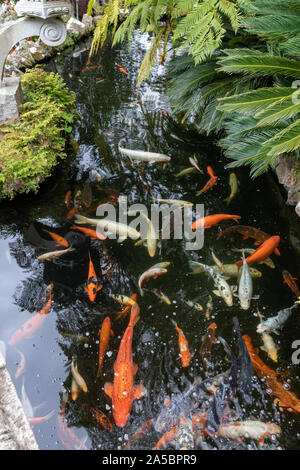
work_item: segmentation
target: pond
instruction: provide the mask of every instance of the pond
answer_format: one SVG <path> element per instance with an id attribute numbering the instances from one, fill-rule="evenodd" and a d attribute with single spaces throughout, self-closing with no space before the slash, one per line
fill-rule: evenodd
<path id="1" fill-rule="evenodd" d="M 299 256 L 290 242 L 288 227 L 276 200 L 275 189 L 266 176 L 250 181 L 248 169 L 236 169 L 240 189 L 228 207 L 224 201 L 230 192 L 229 177 L 231 171 L 224 169 L 225 160 L 211 137 L 197 135 L 174 119 L 167 100 L 165 70 L 161 65 L 154 69 L 147 83 L 137 87 L 138 68 L 148 45 L 148 40 L 137 32 L 130 47 L 105 48 L 88 64 L 89 43 L 83 44 L 57 57 L 45 65 L 46 70 L 58 72 L 76 94 L 79 119 L 74 128 L 74 142 L 68 149 L 68 158 L 59 164 L 51 178 L 44 182 L 38 194 L 27 195 L 0 204 L 1 314 L 1 340 L 6 343 L 7 364 L 20 398 L 24 391 L 31 405 L 27 411 L 37 417 L 50 416 L 45 420 L 34 422 L 33 428 L 40 450 L 85 449 L 122 449 L 142 424 L 158 416 L 166 400 L 189 389 L 195 381 L 214 377 L 230 368 L 230 361 L 220 340 L 212 345 L 209 367 L 205 368 L 199 350 L 209 323 L 216 322 L 216 337 L 223 337 L 237 356 L 238 344 L 232 317 L 238 318 L 242 334 L 248 335 L 258 349 L 264 343 L 256 329 L 259 322 L 257 310 L 266 318 L 274 316 L 284 308 L 292 306 L 297 298 L 283 281 L 282 271 L 287 270 L 296 277 L 300 275 Z M 261 272 L 261 277 L 253 278 L 254 294 L 260 297 L 252 300 L 250 309 L 242 310 L 236 296 L 231 307 L 213 293 L 215 283 L 204 273 L 190 275 L 189 260 L 214 265 L 211 249 L 224 264 L 231 264 L 242 258 L 235 248 L 257 248 L 251 238 L 244 240 L 238 232 L 218 238 L 220 231 L 237 224 L 231 219 L 205 230 L 203 249 L 191 251 L 186 249 L 185 240 L 165 240 L 152 259 L 145 246 L 136 246 L 134 240 L 93 240 L 77 231 L 80 244 L 76 251 L 51 261 L 39 261 L 38 256 L 57 247 L 45 230 L 65 236 L 74 224 L 69 212 L 74 206 L 74 200 L 84 188 L 88 200 L 82 213 L 95 218 L 97 205 L 108 201 L 116 203 L 117 197 L 126 196 L 129 204 L 140 203 L 149 207 L 155 198 L 184 200 L 204 205 L 205 214 L 226 213 L 241 215 L 240 223 L 280 237 L 280 256 L 271 255 L 275 268 L 262 264 L 253 265 Z M 118 354 L 121 339 L 128 325 L 129 314 L 118 319 L 116 312 L 124 308 L 110 296 L 123 294 L 131 297 L 136 292 L 141 318 L 133 329 L 133 360 L 139 366 L 133 382 L 147 388 L 147 395 L 134 401 L 126 427 L 116 427 L 112 413 L 112 402 L 104 390 L 104 383 L 113 381 L 113 366 Z M 263 449 L 298 449 L 300 444 L 299 415 L 277 407 L 265 384 L 254 373 L 252 404 L 244 404 L 238 391 L 234 402 L 235 418 L 242 422 L 251 419 L 279 424 L 282 433 L 264 441 Z M 258 354 L 271 369 L 284 374 L 281 383 L 300 398 L 299 367 L 292 363 L 292 343 L 300 338 L 299 310 L 295 309 L 278 336 L 271 334 L 278 349 L 278 362 L 273 362 L 261 348 Z M 51 310 L 33 336 L 8 345 L 11 335 L 45 305 L 49 284 L 53 284 Z M 258 449 L 258 440 L 246 439 L 239 443 L 226 438 L 206 437 L 197 440 L 197 448 L 220 449 Z M 118 150 L 119 142 L 123 147 L 162 153 L 171 157 L 171 162 L 136 165 Z M 110 317 L 113 333 L 102 366 L 102 374 L 98 378 L 99 331 L 105 317 Z M 138 285 L 140 274 L 161 261 L 170 261 L 167 273 L 142 285 L 147 288 L 141 297 Z M 163 434 L 151 425 L 138 441 L 131 443 L 131 449 L 153 449 Z M 179 355 L 178 334 L 172 321 L 176 321 L 186 337 L 192 358 L 188 367 L 182 367 Z M 86 382 L 87 392 L 80 390 L 76 401 L 71 398 L 72 358 L 76 358 L 79 372 Z M 89 252 L 101 289 L 92 303 L 85 290 L 89 268 Z M 210 165 L 218 177 L 217 184 L 200 196 L 196 194 L 208 180 L 205 168 Z M 178 177 L 180 171 L 190 166 L 189 157 L 197 157 L 202 173 L 197 171 Z M 112 424 L 112 429 L 106 429 L 96 420 L 95 409 L 102 411 Z M 170 304 L 165 303 L 153 293 L 155 288 L 170 299 Z M 200 311 L 188 305 L 186 301 L 202 304 Z M 209 319 L 206 314 L 208 301 L 213 304 Z M 203 411 L 204 404 L 200 401 L 193 407 Z M 237 285 L 237 278 L 231 278 L 228 284 Z M 67 205 L 64 199 L 69 190 L 71 195 Z M 64 408 L 64 430 L 60 417 Z M 66 391 L 69 401 L 63 403 Z M 167 448 L 176 448 L 171 441 Z M 23 359 L 26 365 L 20 371 Z"/>

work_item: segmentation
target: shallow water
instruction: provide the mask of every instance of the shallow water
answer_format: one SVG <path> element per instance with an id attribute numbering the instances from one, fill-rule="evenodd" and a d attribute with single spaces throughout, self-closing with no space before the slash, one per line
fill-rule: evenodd
<path id="1" fill-rule="evenodd" d="M 43 405 L 35 412 L 35 416 L 43 416 L 55 409 L 54 415 L 47 421 L 35 425 L 33 429 L 40 449 L 66 449 L 60 437 L 57 420 L 64 390 L 70 393 L 72 356 L 77 356 L 79 370 L 87 383 L 88 393 L 80 392 L 77 401 L 69 400 L 66 407 L 66 423 L 87 449 L 122 449 L 130 437 L 142 423 L 157 416 L 166 398 L 179 391 L 184 391 L 197 378 L 212 377 L 230 367 L 220 343 L 213 345 L 211 360 L 213 367 L 205 371 L 199 352 L 203 337 L 210 322 L 205 317 L 205 306 L 211 293 L 213 301 L 212 321 L 217 322 L 217 335 L 223 336 L 237 354 L 237 340 L 233 330 L 232 317 L 238 317 L 243 334 L 248 334 L 257 348 L 263 344 L 255 330 L 258 323 L 257 308 L 266 317 L 275 315 L 279 310 L 293 304 L 295 296 L 282 281 L 281 270 L 286 269 L 297 277 L 300 273 L 299 258 L 290 243 L 287 226 L 275 201 L 275 195 L 266 177 L 251 182 L 247 169 L 238 169 L 236 173 L 240 182 L 239 192 L 228 208 L 223 200 L 229 195 L 229 170 L 224 170 L 224 160 L 212 139 L 186 130 L 172 118 L 165 94 L 164 67 L 156 67 L 147 83 L 138 88 L 136 83 L 138 68 L 147 46 L 147 38 L 141 38 L 137 32 L 131 48 L 105 48 L 91 63 L 102 67 L 86 70 L 88 43 L 61 55 L 46 65 L 46 69 L 59 72 L 76 95 L 79 120 L 75 127 L 74 136 L 79 148 L 70 146 L 68 159 L 60 164 L 51 178 L 43 184 L 38 194 L 18 197 L 12 202 L 0 203 L 1 313 L 1 339 L 7 343 L 13 332 L 45 305 L 41 300 L 48 285 L 54 283 L 52 308 L 43 325 L 32 337 L 7 348 L 7 364 L 20 397 L 23 382 L 32 406 Z M 260 295 L 248 311 L 240 310 L 237 297 L 232 307 L 227 307 L 223 300 L 213 294 L 213 281 L 204 274 L 189 276 L 188 259 L 213 264 L 210 247 L 225 265 L 238 260 L 240 256 L 230 248 L 254 247 L 254 239 L 243 240 L 241 235 L 224 236 L 217 240 L 220 227 L 206 229 L 203 250 L 187 251 L 183 240 L 171 240 L 163 242 L 162 252 L 150 259 L 146 247 L 134 247 L 131 239 L 119 244 L 115 241 L 88 241 L 89 246 L 76 252 L 75 262 L 39 262 L 36 257 L 43 252 L 28 241 L 28 229 L 35 223 L 43 224 L 65 236 L 72 224 L 65 219 L 69 209 L 64 202 L 65 193 L 72 189 L 72 196 L 83 187 L 93 169 L 101 175 L 101 183 L 91 183 L 95 207 L 112 194 L 127 196 L 128 204 L 143 203 L 150 207 L 152 198 L 180 199 L 204 204 L 205 214 L 228 213 L 241 215 L 241 224 L 256 227 L 270 234 L 280 234 L 280 257 L 272 255 L 276 270 L 263 265 L 253 265 L 262 272 L 262 277 L 253 280 L 255 294 Z M 138 291 L 138 277 L 149 267 L 165 259 L 171 262 L 167 274 L 149 282 L 147 287 L 162 290 L 171 300 L 171 306 L 163 303 L 149 291 L 138 298 L 142 317 L 134 329 L 133 342 L 134 360 L 139 366 L 134 383 L 142 383 L 148 390 L 147 396 L 134 402 L 126 428 L 113 427 L 112 433 L 102 428 L 91 415 L 90 407 L 101 409 L 113 423 L 111 400 L 104 393 L 104 382 L 113 380 L 113 365 L 129 318 L 115 320 L 120 307 L 109 294 L 131 295 Z M 241 408 L 240 420 L 253 419 L 277 423 L 283 429 L 280 437 L 265 441 L 264 449 L 299 449 L 299 415 L 277 410 L 260 379 L 254 378 L 253 405 Z M 271 368 L 286 373 L 286 384 L 300 398 L 299 367 L 291 363 L 292 341 L 300 339 L 299 311 L 295 309 L 279 336 L 272 335 L 279 349 L 278 364 L 273 363 L 262 350 L 259 355 Z M 135 166 L 117 150 L 119 142 L 123 147 L 158 152 L 171 156 L 172 160 L 163 170 L 162 164 Z M 198 198 L 195 193 L 204 186 L 208 177 L 197 172 L 180 178 L 174 176 L 189 164 L 188 157 L 196 154 L 201 169 L 210 164 L 219 178 L 217 185 Z M 103 378 L 96 379 L 98 363 L 98 332 L 105 316 L 110 316 L 115 336 L 111 337 L 108 351 L 103 364 Z M 88 248 L 102 288 L 92 304 L 84 290 L 88 272 Z M 175 319 L 187 338 L 193 356 L 189 367 L 183 369 L 179 358 L 178 335 L 170 319 Z M 207 440 L 208 448 L 234 449 L 257 449 L 257 442 L 247 439 L 238 446 L 233 440 Z M 151 450 L 162 435 L 152 428 L 131 448 Z M 25 372 L 16 380 L 15 375 L 20 359 L 19 350 L 26 358 Z M 204 306 L 203 313 L 192 309 L 184 303 L 183 299 L 196 301 Z M 86 339 L 79 343 L 62 334 L 83 335 Z M 114 63 L 119 63 L 128 70 L 128 75 L 122 74 Z M 233 225 L 232 220 L 220 223 L 222 229 Z"/>

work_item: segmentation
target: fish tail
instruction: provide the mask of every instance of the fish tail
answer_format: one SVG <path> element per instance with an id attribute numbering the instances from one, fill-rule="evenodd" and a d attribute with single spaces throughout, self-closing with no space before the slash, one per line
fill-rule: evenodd
<path id="1" fill-rule="evenodd" d="M 78 214 L 76 214 L 74 219 L 75 223 L 80 224 L 84 224 L 88 222 L 88 218 L 82 215 Z"/>
<path id="2" fill-rule="evenodd" d="M 171 321 L 174 325 L 177 330 L 178 326 L 175 320 L 171 319 Z"/>
<path id="3" fill-rule="evenodd" d="M 140 318 L 139 313 L 140 313 L 140 309 L 138 304 L 136 303 L 134 303 L 131 309 L 131 314 L 129 324 L 128 326 L 130 326 L 134 327 Z"/>
<path id="4" fill-rule="evenodd" d="M 244 261 L 240 260 L 236 262 L 236 264 L 238 268 L 239 270 L 241 266 L 242 266 L 243 262 Z"/>

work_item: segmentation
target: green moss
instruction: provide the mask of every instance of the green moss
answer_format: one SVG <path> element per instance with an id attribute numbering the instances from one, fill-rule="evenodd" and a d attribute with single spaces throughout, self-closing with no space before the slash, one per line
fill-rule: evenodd
<path id="1" fill-rule="evenodd" d="M 7 197 L 12 198 L 18 193 L 26 193 L 30 191 L 37 191 L 42 181 L 51 174 L 53 167 L 58 163 L 59 159 L 66 157 L 65 144 L 67 136 L 72 130 L 72 124 L 76 114 L 75 103 L 76 99 L 74 93 L 69 91 L 59 74 L 48 73 L 37 67 L 22 74 L 21 80 L 24 97 L 24 102 L 20 116 L 20 120 L 11 124 L 0 124 L 0 198 Z"/>

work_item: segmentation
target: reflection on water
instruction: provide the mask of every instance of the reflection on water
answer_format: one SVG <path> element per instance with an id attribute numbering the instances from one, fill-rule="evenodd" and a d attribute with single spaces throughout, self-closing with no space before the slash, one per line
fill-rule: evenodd
<path id="1" fill-rule="evenodd" d="M 165 94 L 164 68 L 160 67 L 152 73 L 150 80 L 139 88 L 136 83 L 138 68 L 148 42 L 137 35 L 129 51 L 124 47 L 103 50 L 92 62 L 99 67 L 86 70 L 88 51 L 60 56 L 47 65 L 48 70 L 58 71 L 76 93 L 80 119 L 73 134 L 78 145 L 69 149 L 69 158 L 60 164 L 52 178 L 45 183 L 37 195 L 22 196 L 11 203 L 2 203 L 0 215 L 1 303 L 1 339 L 7 343 L 15 330 L 44 306 L 49 283 L 54 284 L 51 310 L 40 328 L 29 338 L 7 347 L 7 363 L 20 397 L 23 378 L 27 396 L 33 408 L 35 417 L 42 417 L 55 410 L 46 421 L 34 423 L 35 436 L 41 449 L 122 449 L 137 429 L 144 423 L 157 417 L 165 400 L 176 394 L 189 390 L 195 380 L 211 378 L 229 369 L 230 363 L 220 341 L 212 345 L 211 368 L 204 367 L 199 351 L 209 323 L 217 322 L 217 335 L 225 339 L 236 356 L 238 352 L 237 338 L 233 331 L 233 316 L 238 317 L 242 333 L 250 336 L 257 347 L 263 345 L 256 331 L 258 322 L 257 309 L 266 317 L 273 316 L 282 308 L 292 305 L 296 297 L 282 281 L 281 271 L 286 269 L 297 277 L 299 270 L 299 261 L 290 245 L 285 225 L 274 203 L 272 192 L 265 177 L 251 183 L 246 169 L 236 171 L 240 184 L 239 192 L 228 208 L 223 200 L 230 194 L 229 172 L 223 169 L 224 160 L 212 140 L 189 132 L 172 119 Z M 93 217 L 99 203 L 116 200 L 119 195 L 127 196 L 128 204 L 143 203 L 149 207 L 153 198 L 179 199 L 205 204 L 205 214 L 228 213 L 241 215 L 241 224 L 254 226 L 268 233 L 281 235 L 280 257 L 272 255 L 276 269 L 263 265 L 255 265 L 262 273 L 262 278 L 253 278 L 254 294 L 260 294 L 259 300 L 253 300 L 250 310 L 242 311 L 235 297 L 233 307 L 227 307 L 222 299 L 212 294 L 213 282 L 206 274 L 189 275 L 189 259 L 212 265 L 211 247 L 224 264 L 234 263 L 240 257 L 231 248 L 254 247 L 252 239 L 243 240 L 240 235 L 225 236 L 217 240 L 218 226 L 206 230 L 204 248 L 199 251 L 186 251 L 184 242 L 180 240 L 165 241 L 153 260 L 144 246 L 133 246 L 131 239 L 119 244 L 113 240 L 94 240 L 72 229 L 73 221 L 66 216 L 78 201 L 88 181 L 92 192 L 92 200 L 82 204 L 80 212 Z M 170 306 L 148 291 L 138 298 L 142 317 L 133 331 L 133 357 L 139 368 L 134 380 L 148 388 L 147 396 L 133 402 L 131 415 L 125 428 L 113 426 L 112 433 L 103 427 L 95 410 L 102 411 L 113 424 L 111 399 L 104 393 L 104 383 L 113 381 L 113 365 L 130 315 L 116 321 L 116 314 L 122 307 L 111 298 L 111 294 L 138 294 L 138 277 L 152 265 L 165 260 L 172 262 L 166 275 L 149 281 L 147 287 L 160 290 L 171 300 Z M 265 441 L 264 448 L 290 449 L 299 447 L 299 415 L 279 410 L 259 379 L 254 375 L 253 404 L 247 405 L 241 399 L 234 407 L 239 420 L 252 419 L 277 423 L 282 429 L 281 436 Z M 273 363 L 261 349 L 259 355 L 274 370 L 287 373 L 284 379 L 296 395 L 300 397 L 299 370 L 291 362 L 291 343 L 300 337 L 298 310 L 288 319 L 279 337 L 273 337 L 279 349 L 278 364 Z M 171 156 L 173 162 L 164 168 L 161 164 L 134 165 L 118 151 L 118 143 L 127 148 L 153 151 Z M 36 257 L 58 247 L 44 229 L 57 233 L 63 237 L 78 235 L 77 251 L 55 260 L 41 262 Z M 206 183 L 208 176 L 194 172 L 177 179 L 175 175 L 190 165 L 188 158 L 194 154 L 201 168 L 211 165 L 219 178 L 216 186 L 200 196 L 195 195 Z M 103 377 L 97 378 L 99 343 L 98 333 L 105 316 L 110 316 L 113 332 L 102 367 Z M 228 439 L 199 439 L 199 448 L 230 448 L 257 449 L 257 441 L 247 439 L 239 445 Z M 85 290 L 89 264 L 89 252 L 102 289 L 97 294 L 95 302 L 91 303 Z M 171 319 L 176 321 L 187 338 L 192 357 L 189 367 L 183 368 L 179 357 L 178 336 Z M 88 392 L 79 391 L 76 402 L 71 399 L 72 374 L 71 365 L 73 356 L 77 358 L 78 370 L 86 382 Z M 163 435 L 153 425 L 131 448 L 152 449 Z M 212 306 L 210 321 L 205 316 L 207 303 L 211 300 Z M 26 360 L 24 371 L 15 376 L 23 356 Z M 202 304 L 203 311 L 191 307 L 185 301 Z M 122 74 L 114 63 L 119 63 L 128 70 L 128 75 Z M 205 408 L 206 398 L 195 405 L 198 411 Z M 71 189 L 72 194 L 67 207 L 64 196 Z M 232 220 L 219 224 L 223 229 L 233 224 Z M 233 278 L 227 282 L 236 284 L 237 280 Z"/>

